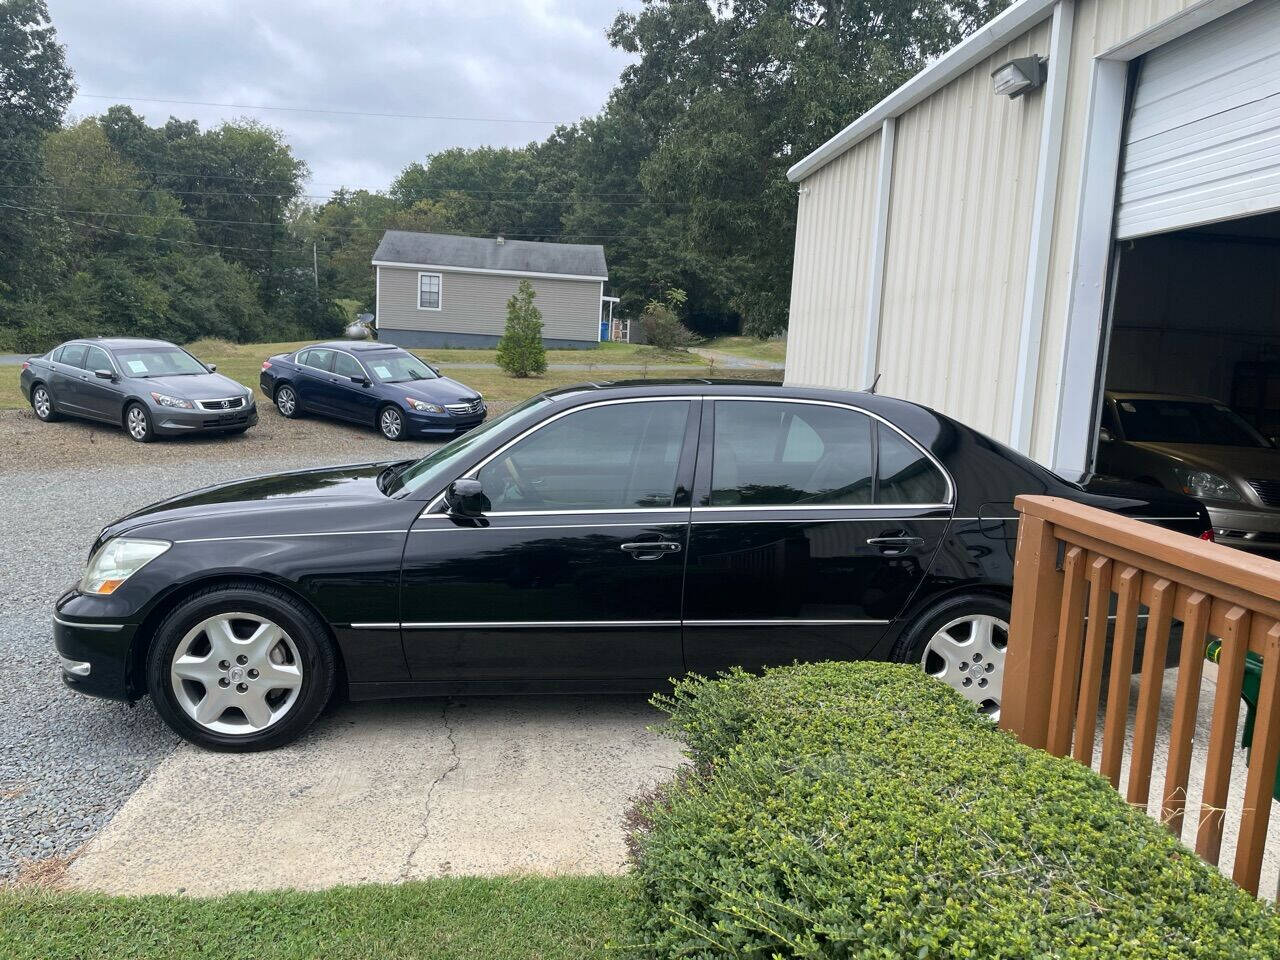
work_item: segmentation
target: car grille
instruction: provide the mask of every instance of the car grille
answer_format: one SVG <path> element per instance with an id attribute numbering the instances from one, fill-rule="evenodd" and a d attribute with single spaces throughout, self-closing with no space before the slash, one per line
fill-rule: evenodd
<path id="1" fill-rule="evenodd" d="M 248 414 L 233 414 L 202 420 L 202 426 L 208 428 L 247 425 L 249 420 Z"/>
<path id="2" fill-rule="evenodd" d="M 1280 480 L 1274 479 L 1252 479 L 1248 482 L 1262 502 L 1269 506 L 1280 507 Z"/>
<path id="3" fill-rule="evenodd" d="M 200 407 L 205 410 L 229 410 L 238 409 L 244 406 L 245 401 L 243 397 L 237 397 L 235 398 L 199 401 Z"/>
<path id="4" fill-rule="evenodd" d="M 450 404 L 444 405 L 451 415 L 463 416 L 478 413 L 483 407 L 483 398 L 478 398 L 473 401 Z"/>

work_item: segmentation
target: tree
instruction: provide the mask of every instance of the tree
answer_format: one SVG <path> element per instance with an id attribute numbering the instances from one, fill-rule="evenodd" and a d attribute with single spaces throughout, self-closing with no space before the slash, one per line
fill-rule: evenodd
<path id="1" fill-rule="evenodd" d="M 546 353 L 542 338 L 543 323 L 541 313 L 534 304 L 536 294 L 530 282 L 522 278 L 516 293 L 509 300 L 507 306 L 507 317 L 504 333 L 498 344 L 496 362 L 501 368 L 514 377 L 521 378 L 543 373 L 547 369 Z"/>
<path id="2" fill-rule="evenodd" d="M 685 291 L 670 288 L 663 299 L 650 300 L 640 318 L 640 324 L 645 343 L 663 351 L 686 351 L 691 346 L 699 342 L 699 338 L 681 322 L 678 313 L 686 301 Z"/>

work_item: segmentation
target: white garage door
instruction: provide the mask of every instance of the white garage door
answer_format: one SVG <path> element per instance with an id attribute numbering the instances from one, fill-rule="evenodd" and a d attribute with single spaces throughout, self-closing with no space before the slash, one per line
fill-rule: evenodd
<path id="1" fill-rule="evenodd" d="M 1280 209 L 1280 0 L 1254 0 L 1246 6 L 1149 53 L 1140 67 L 1127 134 L 1116 221 L 1117 236 L 1124 239 Z"/>

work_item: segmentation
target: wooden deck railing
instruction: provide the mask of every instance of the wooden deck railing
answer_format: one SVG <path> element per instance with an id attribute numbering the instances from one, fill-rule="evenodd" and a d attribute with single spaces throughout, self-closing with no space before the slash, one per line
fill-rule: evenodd
<path id="1" fill-rule="evenodd" d="M 1237 884 L 1257 895 L 1280 745 L 1280 563 L 1165 530 L 1154 525 L 1057 498 L 1024 495 L 1015 502 L 1021 516 L 1015 567 L 1013 604 L 1003 688 L 1001 725 L 1028 744 L 1093 765 L 1112 597 L 1116 598 L 1111 664 L 1103 722 L 1099 770 L 1119 790 L 1126 741 L 1132 673 L 1122 665 L 1134 663 L 1140 608 L 1148 608 L 1126 794 L 1128 801 L 1145 809 L 1149 802 L 1158 719 L 1172 624 L 1181 622 L 1181 644 L 1160 818 L 1181 837 L 1207 639 L 1222 640 L 1195 844 L 1196 852 L 1211 863 L 1218 864 L 1240 715 L 1246 650 L 1263 657 L 1263 674 L 1232 876 Z"/>

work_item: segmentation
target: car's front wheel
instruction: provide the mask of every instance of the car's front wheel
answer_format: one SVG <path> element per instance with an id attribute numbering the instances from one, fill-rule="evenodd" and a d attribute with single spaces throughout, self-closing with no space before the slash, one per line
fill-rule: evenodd
<path id="1" fill-rule="evenodd" d="M 975 704 L 980 712 L 998 721 L 1000 715 L 1001 695 L 1011 607 L 1007 600 L 992 595 L 972 594 L 952 598 L 924 612 L 906 631 L 895 646 L 892 657 L 895 661 L 918 664 L 925 673 L 949 685 Z"/>
<path id="2" fill-rule="evenodd" d="M 403 439 L 404 433 L 404 417 L 400 410 L 393 406 L 386 406 L 379 412 L 378 424 L 380 431 L 387 439 L 395 441 Z"/>
<path id="3" fill-rule="evenodd" d="M 147 687 L 159 713 L 179 735 L 191 742 L 218 751 L 248 751 L 272 749 L 292 742 L 312 724 L 332 695 L 335 679 L 335 655 L 324 625 L 310 609 L 283 591 L 262 584 L 209 588 L 190 597 L 168 615 L 158 629 L 147 660 Z"/>
<path id="4" fill-rule="evenodd" d="M 45 384 L 37 384 L 31 392 L 30 401 L 33 411 L 38 419 L 44 422 L 53 422 L 61 418 L 54 408 L 52 398 Z"/>
<path id="5" fill-rule="evenodd" d="M 130 437 L 137 442 L 147 443 L 154 439 L 154 433 L 151 418 L 147 410 L 142 404 L 135 402 L 128 406 L 125 412 L 125 427 Z"/>

